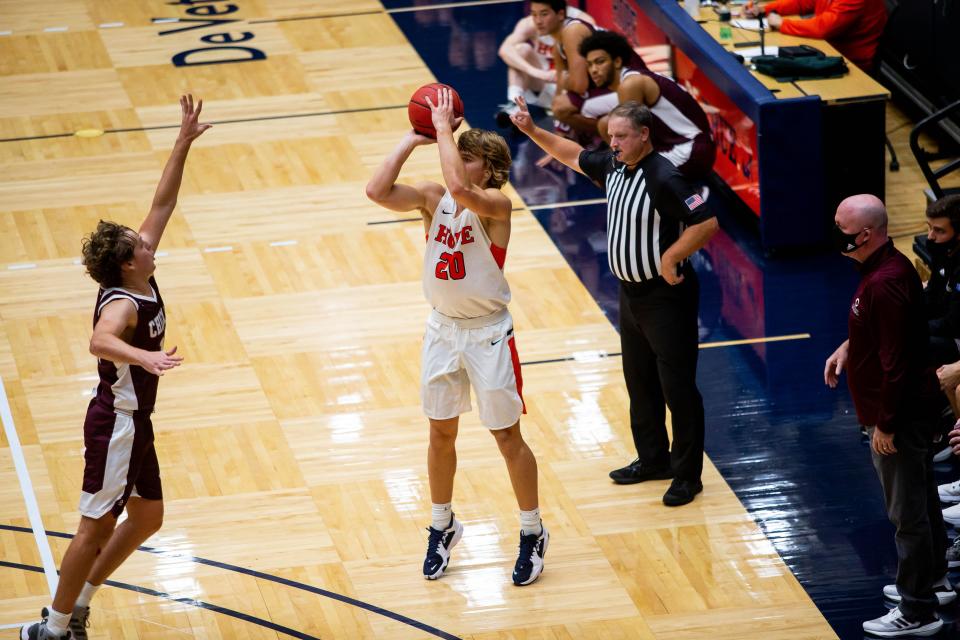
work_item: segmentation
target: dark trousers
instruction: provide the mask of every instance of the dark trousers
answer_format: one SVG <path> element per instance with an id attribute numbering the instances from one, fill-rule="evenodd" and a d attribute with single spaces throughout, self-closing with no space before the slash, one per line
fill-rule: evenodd
<path id="1" fill-rule="evenodd" d="M 702 398 L 696 385 L 696 369 L 698 354 L 698 322 L 699 284 L 694 270 L 687 265 L 682 283 L 672 286 L 661 279 L 639 284 L 622 282 L 620 290 L 620 329 L 624 375 L 630 401 L 631 430 L 640 462 L 652 466 L 671 466 L 677 479 L 700 481 L 703 463 L 704 437 L 704 412 Z M 665 405 L 671 409 L 674 445 L 670 450 L 665 421 Z"/>
<path id="2" fill-rule="evenodd" d="M 895 453 L 884 457 L 872 451 L 872 459 L 883 490 L 889 520 L 896 528 L 895 540 L 898 558 L 896 585 L 902 599 L 899 610 L 909 618 L 929 615 L 937 608 L 937 600 L 931 587 L 947 573 L 945 554 L 948 543 L 933 471 L 930 425 L 915 422 L 906 424 L 894 437 Z"/>

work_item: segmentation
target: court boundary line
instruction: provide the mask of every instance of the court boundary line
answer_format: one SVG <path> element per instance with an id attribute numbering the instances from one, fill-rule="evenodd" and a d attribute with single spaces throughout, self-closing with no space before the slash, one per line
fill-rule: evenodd
<path id="1" fill-rule="evenodd" d="M 399 109 L 405 109 L 408 105 L 404 104 L 362 108 L 291 114 L 271 115 L 215 121 L 211 120 L 209 124 L 218 125 L 301 118 L 369 112 Z M 163 125 L 110 129 L 103 130 L 103 135 L 114 133 L 140 132 L 181 128 L 180 124 Z M 0 143 L 18 142 L 62 138 L 75 136 L 77 132 L 71 132 L 12 138 L 0 138 Z"/>
<path id="2" fill-rule="evenodd" d="M 342 13 L 284 17 L 253 20 L 245 21 L 249 24 L 263 24 L 298 21 L 338 18 L 371 15 L 386 15 L 453 8 L 502 4 L 519 3 L 525 0 L 469 0 L 462 2 L 451 2 L 431 5 L 400 7 L 389 9 L 372 10 Z"/>
<path id="3" fill-rule="evenodd" d="M 45 534 L 45 530 L 31 479 L 17 431 L 13 419 L 12 413 L 2 377 L 0 375 L 0 416 L 15 469 L 21 494 L 24 501 L 31 526 L 29 530 L 33 533 L 43 567 L 51 598 L 56 592 L 58 581 L 58 574 L 49 542 Z"/>
<path id="4" fill-rule="evenodd" d="M 698 343 L 698 349 L 704 349 L 761 344 L 808 339 L 812 337 L 810 333 L 799 333 L 776 336 Z M 521 366 L 526 366 L 573 361 L 586 362 L 591 362 L 623 356 L 622 352 L 606 352 L 598 351 L 577 355 L 532 361 L 521 362 Z"/>
<path id="5" fill-rule="evenodd" d="M 457 636 L 422 622 L 363 601 L 304 583 L 233 564 L 196 556 L 141 545 L 136 550 L 166 558 L 185 559 L 194 563 L 221 569 L 272 582 L 332 599 L 390 619 L 396 622 L 410 626 L 445 640 L 463 640 Z M 32 530 L 18 525 L 0 524 L 0 530 L 25 533 Z M 71 540 L 74 535 L 63 532 L 46 530 L 48 536 Z M 10 563 L 0 560 L 0 566 L 18 563 Z M 305 640 L 319 640 L 305 635 Z M 32 565 L 22 565 L 22 567 L 29 567 Z"/>
<path id="6" fill-rule="evenodd" d="M 28 624 L 32 624 L 36 620 L 31 620 L 25 622 L 0 625 L 0 630 L 19 629 Z"/>
<path id="7" fill-rule="evenodd" d="M 211 603 L 187 597 L 177 597 L 170 594 L 145 587 L 111 580 L 107 579 L 104 584 L 112 587 L 169 600 L 228 616 L 272 630 L 302 640 L 323 640 L 321 638 L 248 614 Z M 42 572 L 44 568 L 31 565 L 0 560 L 0 566 L 27 571 Z M 23 624 L 14 626 L 4 625 L 0 629 L 15 628 Z M 36 621 L 31 621 L 24 624 L 29 624 Z"/>

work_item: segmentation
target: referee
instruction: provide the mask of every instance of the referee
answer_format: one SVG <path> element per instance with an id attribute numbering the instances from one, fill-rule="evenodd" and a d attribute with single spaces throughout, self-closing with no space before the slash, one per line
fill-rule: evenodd
<path id="1" fill-rule="evenodd" d="M 696 275 L 687 258 L 706 244 L 719 227 L 706 202 L 669 161 L 654 151 L 650 138 L 652 115 L 647 107 L 632 101 L 619 105 L 609 115 L 610 150 L 587 152 L 577 143 L 535 126 L 522 97 L 516 99 L 520 110 L 511 117 L 514 124 L 552 157 L 606 187 L 609 269 L 620 281 L 620 327 L 624 376 L 630 400 L 631 428 L 638 456 L 634 462 L 609 474 L 617 484 L 632 484 L 648 480 L 674 478 L 663 498 L 664 505 L 677 506 L 690 503 L 701 490 L 704 440 L 704 412 L 702 399 L 696 385 L 699 287 Z M 665 402 L 672 412 L 673 446 L 671 451 L 665 423 Z"/>

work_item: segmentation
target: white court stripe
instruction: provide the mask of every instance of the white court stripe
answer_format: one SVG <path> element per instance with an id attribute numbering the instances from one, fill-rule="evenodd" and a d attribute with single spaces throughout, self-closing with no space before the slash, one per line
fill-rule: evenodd
<path id="1" fill-rule="evenodd" d="M 549 209 L 565 207 L 572 207 L 589 205 L 607 203 L 607 198 L 595 198 L 593 199 L 588 199 L 555 203 L 551 203 L 531 205 L 526 208 L 531 211 L 545 209 Z"/>
<path id="2" fill-rule="evenodd" d="M 34 263 L 22 263 L 18 264 L 7 265 L 8 270 L 23 270 L 32 269 L 38 266 Z"/>
<path id="3" fill-rule="evenodd" d="M 179 18 L 153 18 L 152 22 L 155 24 L 161 24 L 179 22 Z"/>
<path id="4" fill-rule="evenodd" d="M 11 629 L 18 629 L 22 627 L 36 622 L 36 620 L 31 620 L 25 622 L 19 623 L 0 625 L 0 630 Z"/>
<path id="5" fill-rule="evenodd" d="M 0 36 L 8 36 L 13 34 L 12 30 L 4 30 L 0 31 Z"/>
<path id="6" fill-rule="evenodd" d="M 229 246 L 211 247 L 204 248 L 204 252 L 209 253 L 227 252 L 232 251 L 233 247 L 228 245 Z"/>
<path id="7" fill-rule="evenodd" d="M 44 32 L 66 32 L 69 27 L 67 26 L 54 26 L 52 27 L 48 27 L 44 28 Z"/>
<path id="8" fill-rule="evenodd" d="M 522 2 L 524 0 L 472 0 L 464 2 L 452 2 L 448 3 L 388 9 L 385 10 L 386 13 L 402 13 L 418 11 L 465 7 L 472 6 L 499 4 Z"/>
<path id="9" fill-rule="evenodd" d="M 109 22 L 107 23 L 103 23 L 98 26 L 103 29 L 110 28 L 116 28 L 125 26 L 123 22 Z"/>
<path id="10" fill-rule="evenodd" d="M 35 494 L 14 424 L 13 419 L 2 378 L 0 378 L 0 415 L 20 485 L 21 490 L 26 506 L 31 526 L 41 558 L 51 597 L 55 594 L 58 580 L 58 575 L 48 540 L 46 536 Z"/>
<path id="11" fill-rule="evenodd" d="M 297 245 L 299 240 L 295 240 L 274 241 L 269 243 L 272 247 L 290 246 Z"/>

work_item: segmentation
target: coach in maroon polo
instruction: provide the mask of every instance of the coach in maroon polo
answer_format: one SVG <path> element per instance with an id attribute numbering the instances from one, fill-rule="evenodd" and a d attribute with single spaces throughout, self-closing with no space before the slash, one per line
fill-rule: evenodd
<path id="1" fill-rule="evenodd" d="M 884 494 L 888 517 L 896 529 L 898 564 L 896 584 L 884 587 L 884 595 L 900 605 L 880 618 L 863 622 L 864 631 L 889 637 L 935 633 L 943 624 L 936 612 L 939 594 L 947 601 L 954 593 L 946 577 L 946 535 L 933 474 L 931 448 L 935 426 L 936 388 L 933 370 L 924 369 L 927 334 L 920 278 L 907 257 L 897 250 L 887 235 L 887 214 L 883 203 L 873 195 L 855 195 L 844 200 L 837 208 L 835 233 L 841 252 L 858 262 L 861 279 L 848 311 L 848 339 L 826 360 L 824 374 L 826 384 L 835 388 L 842 370 L 847 370 L 848 385 L 860 423 L 866 426 L 871 439 L 872 457 Z"/>

